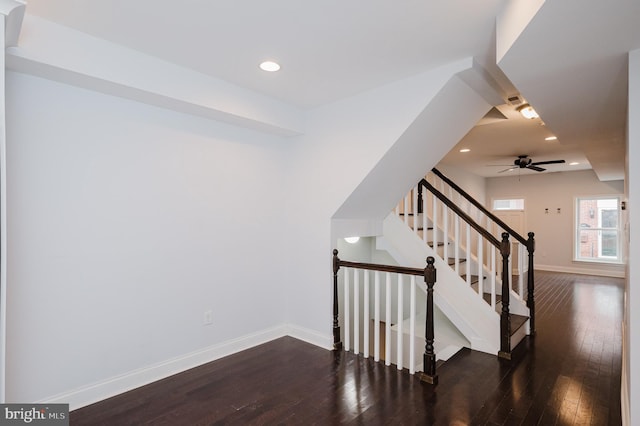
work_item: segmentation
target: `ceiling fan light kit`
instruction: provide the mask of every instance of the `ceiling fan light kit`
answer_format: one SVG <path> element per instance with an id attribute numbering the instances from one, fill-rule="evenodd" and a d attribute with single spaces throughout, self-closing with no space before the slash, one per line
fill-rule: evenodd
<path id="1" fill-rule="evenodd" d="M 527 104 L 522 105 L 517 108 L 517 111 L 521 113 L 525 118 L 530 119 L 534 119 L 539 118 L 539 116 L 532 106 L 527 103 Z"/>

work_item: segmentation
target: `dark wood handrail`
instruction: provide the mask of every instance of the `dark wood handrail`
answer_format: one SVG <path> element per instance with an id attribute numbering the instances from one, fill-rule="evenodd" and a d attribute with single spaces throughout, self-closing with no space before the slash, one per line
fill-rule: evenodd
<path id="1" fill-rule="evenodd" d="M 348 267 L 361 269 L 404 274 L 408 275 L 412 275 L 423 276 L 424 272 L 424 269 L 405 267 L 389 265 L 379 264 L 373 264 L 338 260 L 338 267 Z"/>
<path id="2" fill-rule="evenodd" d="M 510 227 L 503 221 L 488 210 L 481 204 L 451 180 L 434 167 L 431 171 L 454 189 L 468 201 L 490 218 L 503 229 L 521 243 L 527 247 L 529 247 L 529 241 L 522 236 Z"/>
<path id="3" fill-rule="evenodd" d="M 494 236 L 476 222 L 473 219 L 426 180 L 422 179 L 419 184 L 426 188 L 444 204 L 472 227 L 495 247 L 499 250 L 501 247 L 501 242 Z"/>

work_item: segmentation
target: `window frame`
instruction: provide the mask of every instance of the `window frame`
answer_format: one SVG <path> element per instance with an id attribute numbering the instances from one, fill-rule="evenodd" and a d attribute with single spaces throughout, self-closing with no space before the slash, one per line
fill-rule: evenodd
<path id="1" fill-rule="evenodd" d="M 512 197 L 492 198 L 491 205 L 491 210 L 495 212 L 497 211 L 501 212 L 506 211 L 525 211 L 526 201 L 525 197 L 517 196 Z M 498 201 L 522 201 L 522 208 L 496 208 L 495 203 Z"/>
<path id="2" fill-rule="evenodd" d="M 623 234 L 621 220 L 622 222 L 621 208 L 622 194 L 610 194 L 608 195 L 582 196 L 576 196 L 574 200 L 573 253 L 573 260 L 576 262 L 582 262 L 608 264 L 623 264 L 622 245 Z M 581 222 L 582 217 L 580 215 L 581 202 L 587 201 L 598 201 L 601 200 L 615 200 L 616 222 L 616 227 L 602 227 L 602 220 L 603 212 L 614 210 L 606 207 L 599 208 L 593 212 L 594 216 L 590 216 L 597 219 L 597 226 L 593 227 L 587 223 Z M 594 257 L 585 257 L 581 256 L 581 242 L 582 231 L 586 229 L 598 232 L 597 237 L 597 255 Z M 602 232 L 614 232 L 616 239 L 616 256 L 603 255 Z"/>

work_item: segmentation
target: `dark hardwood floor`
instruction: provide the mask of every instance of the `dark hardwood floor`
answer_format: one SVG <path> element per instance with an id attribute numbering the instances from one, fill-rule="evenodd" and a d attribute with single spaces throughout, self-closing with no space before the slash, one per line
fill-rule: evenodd
<path id="1" fill-rule="evenodd" d="M 510 362 L 491 355 L 463 349 L 438 369 L 439 383 L 436 387 L 423 384 L 416 377 L 350 353 L 330 352 L 292 338 L 285 337 L 72 412 L 70 425 L 266 425 L 287 424 L 312 425 L 348 424 L 377 425 L 620 425 L 621 326 L 622 316 L 623 279 L 543 272 L 536 272 L 537 336 L 525 339 L 516 349 Z"/>

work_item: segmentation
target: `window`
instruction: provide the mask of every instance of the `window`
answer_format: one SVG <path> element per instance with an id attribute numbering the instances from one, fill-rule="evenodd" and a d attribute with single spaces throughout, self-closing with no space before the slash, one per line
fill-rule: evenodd
<path id="1" fill-rule="evenodd" d="M 502 210 L 524 210 L 524 199 L 520 198 L 516 199 L 497 199 L 493 200 L 493 211 Z"/>
<path id="2" fill-rule="evenodd" d="M 576 199 L 575 260 L 598 262 L 621 262 L 621 257 L 620 235 L 621 236 L 619 211 L 620 197 L 581 197 Z"/>

